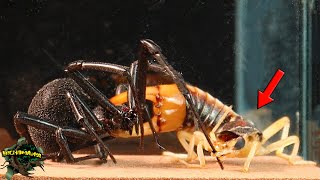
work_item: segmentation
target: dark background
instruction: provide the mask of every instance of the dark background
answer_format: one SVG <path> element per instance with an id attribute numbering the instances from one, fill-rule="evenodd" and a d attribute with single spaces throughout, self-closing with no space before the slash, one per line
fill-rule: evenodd
<path id="1" fill-rule="evenodd" d="M 163 0 L 98 0 L 94 1 L 90 0 L 67 1 L 31 0 L 20 1 L 14 0 L 2 0 L 0 4 L 0 57 L 1 61 L 0 72 L 0 128 L 5 128 L 14 139 L 18 137 L 13 126 L 12 117 L 16 111 L 27 111 L 28 105 L 38 89 L 48 82 L 56 78 L 65 76 L 61 68 L 70 62 L 78 59 L 108 62 L 124 65 L 128 65 L 137 58 L 136 54 L 139 40 L 145 38 L 151 39 L 160 45 L 170 64 L 182 74 L 186 80 L 217 97 L 226 104 L 234 104 L 234 1 L 176 0 L 167 1 Z"/>

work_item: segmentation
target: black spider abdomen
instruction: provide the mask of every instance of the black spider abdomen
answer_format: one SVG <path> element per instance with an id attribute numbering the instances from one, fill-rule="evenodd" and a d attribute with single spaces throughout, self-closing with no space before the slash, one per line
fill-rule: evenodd
<path id="1" fill-rule="evenodd" d="M 83 97 L 82 89 L 71 79 L 67 78 L 60 78 L 52 81 L 42 87 L 33 98 L 31 103 L 28 109 L 28 114 L 39 117 L 47 122 L 51 123 L 58 126 L 62 128 L 70 127 L 76 129 L 80 129 L 79 125 L 76 121 L 68 101 L 66 97 L 66 92 L 75 92 Z M 59 152 L 59 147 L 57 143 L 56 144 L 55 132 L 50 132 L 29 126 L 28 129 L 31 138 L 33 142 L 36 146 L 41 147 L 44 151 L 44 153 Z M 69 142 L 70 149 L 74 145 Z"/>

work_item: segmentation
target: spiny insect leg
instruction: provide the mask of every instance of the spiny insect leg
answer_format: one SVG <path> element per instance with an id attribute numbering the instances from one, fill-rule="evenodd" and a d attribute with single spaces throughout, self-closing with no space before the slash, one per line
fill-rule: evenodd
<path id="1" fill-rule="evenodd" d="M 261 155 L 268 154 L 274 151 L 276 151 L 276 155 L 287 160 L 292 164 L 315 164 L 315 162 L 302 160 L 297 154 L 298 154 L 299 146 L 300 142 L 298 137 L 296 136 L 289 136 L 290 120 L 288 117 L 282 117 L 276 121 L 263 131 L 263 137 L 262 144 L 263 144 L 270 138 L 274 135 L 281 130 L 282 130 L 281 139 L 268 145 L 267 147 L 263 148 L 260 149 L 258 153 Z M 293 148 L 291 154 L 289 155 L 283 153 L 284 148 L 293 144 Z"/>

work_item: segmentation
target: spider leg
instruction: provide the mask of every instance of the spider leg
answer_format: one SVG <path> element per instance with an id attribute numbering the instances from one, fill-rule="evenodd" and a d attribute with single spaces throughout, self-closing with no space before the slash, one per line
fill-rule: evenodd
<path id="1" fill-rule="evenodd" d="M 148 61 L 146 57 L 143 52 L 139 52 L 139 60 L 131 64 L 130 69 L 131 76 L 132 76 L 137 93 L 137 104 L 133 104 L 137 107 L 140 107 L 141 111 L 144 114 L 141 114 L 142 118 L 139 118 L 139 124 L 143 126 L 144 118 L 148 121 L 150 127 L 155 141 L 160 149 L 165 150 L 165 149 L 159 142 L 159 138 L 151 119 L 151 116 L 147 110 L 145 96 L 146 98 L 146 84 L 148 65 Z M 140 141 L 140 147 L 143 147 L 143 138 L 141 138 Z M 143 132 L 141 132 L 141 137 L 143 137 Z M 143 127 L 139 129 L 143 130 Z"/>
<path id="2" fill-rule="evenodd" d="M 164 69 L 164 68 L 157 64 L 153 63 L 148 63 L 148 67 L 147 72 L 148 70 L 147 77 L 147 86 L 152 86 L 164 84 L 172 84 L 174 83 L 172 79 L 166 72 Z M 119 84 L 117 87 L 116 91 L 116 95 L 117 95 L 128 90 L 128 85 L 126 84 Z M 122 82 L 126 81 L 123 77 L 119 76 L 116 76 L 112 78 L 117 82 Z M 136 61 L 131 64 L 131 65 L 138 62 Z M 132 69 L 130 69 L 130 73 L 132 74 Z"/>
<path id="3" fill-rule="evenodd" d="M 73 154 L 72 156 L 72 151 L 70 149 L 67 141 L 65 136 L 63 135 L 62 130 L 61 128 L 58 128 L 55 133 L 56 140 L 60 148 L 60 152 L 61 152 L 63 156 L 66 160 L 67 163 L 73 163 L 82 161 L 94 158 L 99 158 L 101 159 L 101 155 L 99 154 L 92 154 L 85 156 L 77 158 L 74 158 Z M 102 157 L 104 158 L 106 157 Z"/>
<path id="4" fill-rule="evenodd" d="M 151 121 L 151 117 L 147 114 L 146 107 L 145 95 L 146 87 L 146 79 L 148 67 L 148 62 L 145 56 L 139 54 L 141 58 L 137 61 L 131 64 L 130 68 L 123 66 L 115 64 L 98 62 L 86 62 L 78 61 L 71 63 L 67 66 L 66 71 L 71 72 L 82 70 L 96 70 L 105 72 L 109 72 L 125 76 L 127 80 L 129 85 L 128 92 L 128 101 L 130 109 L 135 109 L 137 113 L 138 119 L 137 123 L 135 121 L 135 126 L 137 134 L 139 134 L 138 124 L 140 128 L 140 147 L 143 147 L 143 142 L 144 132 L 143 125 L 144 119 L 148 120 L 150 126 L 154 137 L 156 142 L 160 148 L 164 149 L 159 143 L 158 137 L 154 127 Z M 160 71 L 163 69 L 152 65 L 152 70 L 156 71 Z"/>
<path id="5" fill-rule="evenodd" d="M 74 92 L 72 94 L 76 100 L 81 106 L 83 108 L 83 112 L 85 116 L 86 116 L 88 121 L 92 126 L 95 131 L 99 133 L 104 133 L 106 129 L 110 136 L 111 134 L 111 132 L 109 127 L 104 127 L 99 121 L 96 116 L 92 111 L 88 105 Z M 67 97 L 69 98 L 70 94 L 67 93 Z"/>
<path id="6" fill-rule="evenodd" d="M 101 107 L 107 110 L 113 115 L 117 117 L 121 117 L 122 113 L 122 111 L 113 104 L 110 101 L 110 100 L 85 78 L 79 71 L 76 71 L 69 74 L 70 76 L 87 94 L 98 102 Z"/>
<path id="7" fill-rule="evenodd" d="M 94 147 L 96 154 L 97 156 L 98 154 L 99 159 L 103 161 L 107 162 L 108 152 L 105 151 L 103 147 L 104 146 L 100 144 L 96 144 Z"/>
<path id="8" fill-rule="evenodd" d="M 63 135 L 62 131 L 63 130 L 59 127 L 55 132 L 56 141 L 58 144 L 60 148 L 60 151 L 65 159 L 67 163 L 75 163 L 76 161 L 70 149 L 67 141 L 65 136 Z"/>
<path id="9" fill-rule="evenodd" d="M 14 123 L 16 127 L 26 126 L 30 126 L 46 131 L 53 133 L 59 128 L 59 126 L 46 122 L 46 120 L 33 116 L 23 112 L 17 112 L 14 117 Z M 72 129 L 67 128 L 63 128 L 62 131 L 62 132 L 68 136 L 72 137 L 80 141 L 80 140 L 84 141 L 91 140 L 91 138 L 89 138 L 87 133 L 83 131 Z M 22 135 L 24 134 L 19 134 Z"/>
<path id="10" fill-rule="evenodd" d="M 211 141 L 209 136 L 204 127 L 202 122 L 200 121 L 200 117 L 196 110 L 196 106 L 195 105 L 194 100 L 191 95 L 181 74 L 176 71 L 166 60 L 166 58 L 161 52 L 161 50 L 159 46 L 152 41 L 147 39 L 145 40 L 141 40 L 142 47 L 145 51 L 147 53 L 151 55 L 165 70 L 172 78 L 173 80 L 176 84 L 178 88 L 185 98 L 189 105 L 191 110 L 195 117 L 194 121 L 195 121 L 196 130 L 200 127 L 205 136 L 207 141 L 208 141 L 213 153 L 217 152 L 214 147 Z M 223 169 L 223 165 L 218 157 L 216 157 L 221 169 Z"/>
<path id="11" fill-rule="evenodd" d="M 138 119 L 139 123 L 142 128 L 139 129 L 143 130 L 143 126 L 142 125 L 144 121 L 146 118 L 148 122 L 150 127 L 155 141 L 160 149 L 165 150 L 165 148 L 161 145 L 159 141 L 159 137 L 151 120 L 151 116 L 149 112 L 146 109 L 146 102 L 145 95 L 147 83 L 147 73 L 150 71 L 154 72 L 159 73 L 164 76 L 168 76 L 168 74 L 164 72 L 164 68 L 156 64 L 150 64 L 147 59 L 147 57 L 145 53 L 143 48 L 140 48 L 139 56 L 138 61 L 133 62 L 130 67 L 130 73 L 133 79 L 134 85 L 136 89 L 137 95 L 137 101 L 139 104 L 142 110 L 143 113 L 144 111 L 143 118 L 145 119 Z M 140 141 L 140 147 L 143 147 L 143 136 L 142 134 Z M 128 102 L 133 106 L 136 104 Z M 130 90 L 129 88 L 128 94 L 130 94 Z M 132 96 L 128 96 L 131 97 L 132 99 Z M 137 128 L 136 131 L 137 133 Z"/>
<path id="12" fill-rule="evenodd" d="M 68 92 L 67 95 L 69 102 L 76 119 L 86 130 L 90 135 L 92 139 L 95 139 L 100 145 L 108 154 L 114 163 L 116 163 L 116 161 L 114 157 L 107 146 L 105 144 L 100 137 L 96 132 L 93 127 L 88 121 L 83 110 L 83 109 L 80 104 L 81 99 L 75 94 Z M 90 112 L 86 112 L 89 113 L 90 115 Z M 88 110 L 88 108 L 85 109 Z M 82 103 L 84 103 L 83 101 Z M 91 113 L 92 115 L 92 112 Z"/>
<path id="13" fill-rule="evenodd" d="M 21 112 L 17 112 L 13 119 L 14 121 L 14 125 L 17 132 L 21 137 L 25 137 L 28 143 L 33 143 L 32 140 L 28 131 L 28 123 L 24 123 L 26 122 L 22 119 L 26 118 L 24 116 L 25 113 Z"/>
<path id="14" fill-rule="evenodd" d="M 98 142 L 96 141 L 89 141 L 74 147 L 70 147 L 70 149 L 72 152 L 85 148 L 93 146 L 97 147 L 98 146 Z M 54 159 L 56 161 L 61 161 L 63 157 L 61 155 L 59 152 L 55 152 L 51 153 L 44 154 L 42 160 L 50 159 Z M 87 160 L 85 159 L 100 158 L 101 160 L 105 160 L 103 158 L 104 156 L 100 154 L 103 153 L 103 149 L 101 153 L 100 150 L 96 150 L 96 153 L 99 155 L 93 154 L 95 155 L 88 155 L 83 157 L 79 157 L 78 159 Z M 107 141 L 115 138 L 111 136 L 107 136 L 102 138 L 103 141 Z M 82 160 L 78 160 L 80 161 Z"/>
<path id="15" fill-rule="evenodd" d="M 113 73 L 124 76 L 126 79 L 129 85 L 128 92 L 128 101 L 130 109 L 135 109 L 137 113 L 138 119 L 142 120 L 139 120 L 140 124 L 141 133 L 145 132 L 143 130 L 143 120 L 141 118 L 141 112 L 142 112 L 139 106 L 135 106 L 136 103 L 137 105 L 137 93 L 135 88 L 134 87 L 134 83 L 128 67 L 115 64 L 98 62 L 89 62 L 77 61 L 69 64 L 66 69 L 67 72 L 72 72 L 76 73 L 81 70 L 94 70 Z M 88 85 L 91 83 L 87 81 L 85 86 L 86 86 L 89 91 L 93 91 L 90 89 L 96 89 L 95 91 L 99 91 L 97 89 L 91 85 Z M 139 132 L 137 128 L 139 124 L 138 122 L 135 122 L 136 131 L 137 135 Z M 112 103 L 110 101 L 106 103 L 108 104 L 106 105 L 110 107 Z M 85 79 L 81 76 L 82 82 L 80 83 L 84 84 Z M 80 73 L 78 72 L 79 75 L 76 75 L 78 80 L 79 81 Z M 119 116 L 119 112 L 115 111 L 114 110 L 113 114 L 116 112 Z M 97 93 L 100 94 L 100 98 L 102 94 L 103 93 L 97 92 Z M 140 137 L 143 138 L 143 133 Z M 111 108 L 114 109 L 115 107 Z M 97 96 L 92 96 L 95 97 Z"/>
<path id="16" fill-rule="evenodd" d="M 66 128 L 62 128 L 56 125 L 46 122 L 46 120 L 33 116 L 23 112 L 17 112 L 14 118 L 14 123 L 17 128 L 19 134 L 22 136 L 26 133 L 19 131 L 19 130 L 23 129 L 27 130 L 27 126 L 31 126 L 48 132 L 55 133 L 55 136 L 62 153 L 66 159 L 67 162 L 77 162 L 86 159 L 95 158 L 99 155 L 93 155 L 85 158 L 85 157 L 74 158 L 70 152 L 86 147 L 97 144 L 97 141 L 93 141 L 89 134 L 83 131 L 75 129 Z M 80 145 L 76 146 L 70 149 L 65 139 L 69 137 L 73 138 L 76 143 L 77 141 Z M 54 158 L 61 159 L 61 153 L 51 153 L 47 155 L 44 155 L 46 159 L 50 159 Z M 102 140 L 108 140 L 112 137 L 107 137 Z M 33 141 L 27 141 L 30 143 Z"/>
<path id="17" fill-rule="evenodd" d="M 144 109 L 142 111 L 143 106 L 139 105 L 143 103 L 141 98 L 141 94 L 140 94 L 141 92 L 144 98 L 145 96 L 145 91 L 144 91 L 138 88 L 136 88 L 137 84 L 137 75 L 136 77 L 137 67 L 138 67 L 136 62 L 135 62 L 131 64 L 130 69 L 130 74 L 132 78 L 133 83 L 133 87 L 128 89 L 128 100 L 130 108 L 136 108 L 140 110 L 138 116 L 138 118 L 136 124 L 139 124 L 141 136 L 140 137 L 140 149 L 143 150 L 143 146 L 144 146 L 143 142 L 144 138 L 144 129 L 143 124 L 145 116 Z M 139 133 L 139 129 L 138 126 L 135 126 L 137 134 Z M 138 94 L 134 95 L 132 89 L 133 91 L 134 88 L 137 93 Z M 135 102 L 132 97 L 134 96 L 136 100 Z M 151 128 L 152 129 L 153 125 Z M 144 89 L 145 90 L 145 86 Z M 133 94 L 133 96 L 131 95 Z"/>
<path id="18" fill-rule="evenodd" d="M 99 121 L 96 116 L 89 107 L 84 101 L 80 99 L 78 95 L 74 94 L 74 96 L 76 99 L 80 104 L 86 117 L 87 117 L 88 123 L 90 123 L 93 127 L 93 128 L 98 134 L 105 133 L 105 129 L 107 131 L 110 136 L 107 137 L 111 137 L 111 132 L 109 127 L 103 127 L 99 122 Z M 106 161 L 107 159 L 107 154 L 102 144 L 97 144 L 94 146 L 96 152 L 99 156 L 100 159 Z"/>

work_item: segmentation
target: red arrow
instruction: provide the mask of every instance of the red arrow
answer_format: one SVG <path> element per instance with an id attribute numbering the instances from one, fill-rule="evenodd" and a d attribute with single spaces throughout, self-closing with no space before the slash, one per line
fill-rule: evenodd
<path id="1" fill-rule="evenodd" d="M 273 77 L 268 84 L 263 93 L 259 89 L 258 92 L 257 109 L 258 109 L 274 101 L 270 96 L 275 89 L 282 77 L 283 77 L 284 73 L 282 70 L 278 69 L 276 73 L 275 73 Z"/>

